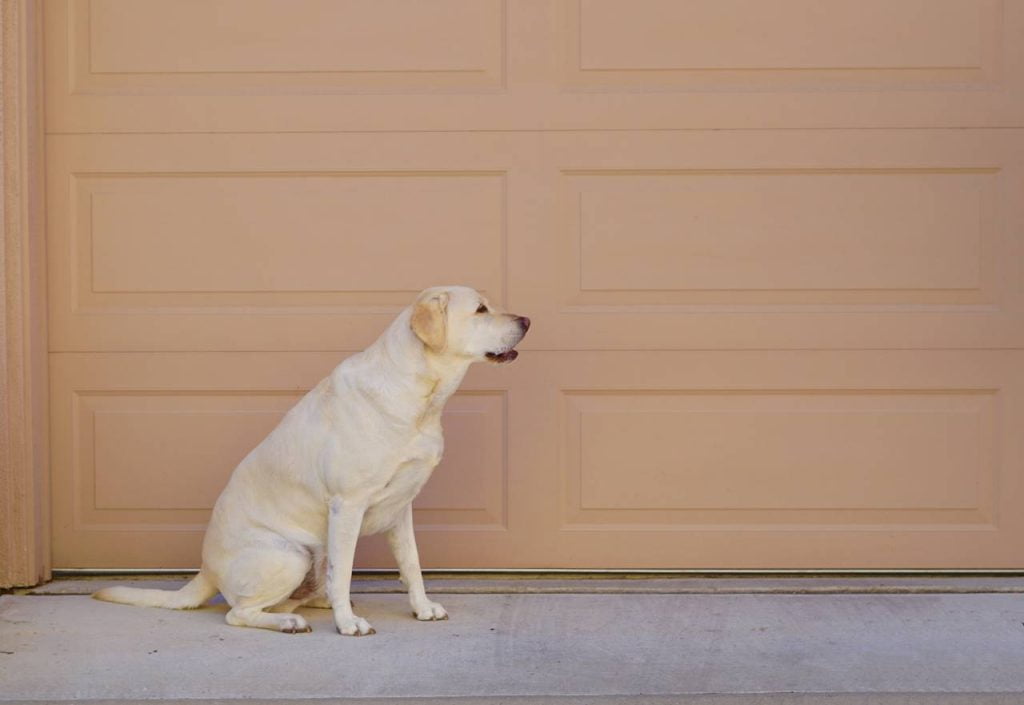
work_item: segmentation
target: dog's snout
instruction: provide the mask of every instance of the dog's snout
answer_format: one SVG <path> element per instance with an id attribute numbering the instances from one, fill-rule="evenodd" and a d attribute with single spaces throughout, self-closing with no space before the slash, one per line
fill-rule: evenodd
<path id="1" fill-rule="evenodd" d="M 530 326 L 531 322 L 529 318 L 524 316 L 519 316 L 515 319 L 522 329 L 523 333 L 527 332 Z"/>

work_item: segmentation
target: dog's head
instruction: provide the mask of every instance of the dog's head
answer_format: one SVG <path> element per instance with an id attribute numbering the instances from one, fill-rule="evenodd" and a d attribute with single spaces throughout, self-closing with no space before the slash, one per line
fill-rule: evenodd
<path id="1" fill-rule="evenodd" d="M 446 286 L 427 289 L 420 294 L 412 308 L 410 323 L 412 330 L 430 354 L 447 355 L 495 363 L 502 363 L 514 361 L 519 354 L 514 348 L 524 337 L 531 323 L 527 317 L 501 312 L 493 308 L 483 295 L 471 288 L 459 286 Z"/>

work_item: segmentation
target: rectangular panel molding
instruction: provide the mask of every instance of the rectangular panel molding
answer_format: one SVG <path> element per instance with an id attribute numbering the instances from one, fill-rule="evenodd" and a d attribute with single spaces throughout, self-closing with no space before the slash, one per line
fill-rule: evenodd
<path id="1" fill-rule="evenodd" d="M 379 0 L 178 0 L 72 0 L 70 5 L 71 41 L 75 93 L 129 92 L 140 89 L 180 92 L 232 91 L 244 86 L 282 93 L 296 91 L 358 91 L 479 89 L 501 85 L 503 46 L 503 4 L 501 0 L 438 0 L 428 3 Z"/>
<path id="2" fill-rule="evenodd" d="M 983 291 L 983 252 L 991 250 L 995 227 L 993 209 L 999 169 L 790 169 L 698 171 L 567 172 L 569 200 L 578 202 L 578 214 L 568 226 L 578 233 L 581 302 L 601 298 L 614 300 L 614 291 L 652 303 L 785 301 L 796 303 L 925 303 L 962 304 L 992 301 L 992 293 Z"/>
<path id="3" fill-rule="evenodd" d="M 1000 3 L 995 0 L 776 0 L 770 5 L 754 0 L 579 0 L 584 39 L 580 65 L 586 69 L 758 69 L 978 67 L 982 62 L 983 17 L 990 16 Z"/>
<path id="4" fill-rule="evenodd" d="M 237 464 L 277 425 L 284 413 L 296 403 L 303 393 L 272 393 L 253 390 L 243 393 L 162 393 L 139 390 L 130 394 L 78 393 L 74 399 L 78 427 L 75 485 L 92 488 L 93 503 L 78 506 L 76 527 L 82 530 L 117 530 L 122 523 L 157 530 L 177 530 L 191 519 L 198 522 L 194 529 L 201 531 L 209 512 Z M 447 430 L 449 451 L 415 504 L 421 529 L 429 530 L 432 525 L 501 525 L 503 521 L 504 452 L 504 406 L 501 393 L 470 392 L 457 394 L 446 409 L 443 422 Z"/>
<path id="5" fill-rule="evenodd" d="M 152 305 L 213 307 L 238 304 L 323 305 L 407 303 L 421 289 L 438 282 L 460 281 L 499 295 L 503 287 L 504 179 L 501 173 L 258 173 L 96 174 L 74 175 L 76 205 L 74 250 L 78 252 L 78 307 L 88 309 L 147 307 Z"/>
<path id="6" fill-rule="evenodd" d="M 573 392 L 567 396 L 568 466 L 571 520 L 586 523 L 748 524 L 752 526 L 777 524 L 866 525 L 992 523 L 995 450 L 995 398 L 993 390 L 662 390 L 655 392 Z"/>
<path id="7" fill-rule="evenodd" d="M 855 87 L 887 90 L 940 85 L 986 85 L 996 80 L 998 33 L 1002 4 L 1001 0 L 780 0 L 770 3 L 751 0 L 580 0 L 570 12 L 568 39 L 570 55 L 578 57 L 569 67 L 569 81 L 582 88 L 613 90 L 652 88 L 689 90 L 755 87 L 764 90 Z"/>

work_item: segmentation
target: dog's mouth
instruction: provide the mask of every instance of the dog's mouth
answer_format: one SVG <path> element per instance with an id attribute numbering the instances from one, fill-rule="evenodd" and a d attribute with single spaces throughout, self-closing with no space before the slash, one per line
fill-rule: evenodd
<path id="1" fill-rule="evenodd" d="M 518 352 L 514 349 L 510 349 L 502 353 L 488 352 L 485 355 L 486 359 L 492 362 L 499 363 L 506 363 L 514 361 L 518 356 Z"/>
<path id="2" fill-rule="evenodd" d="M 519 330 L 518 335 L 511 340 L 515 340 L 507 350 L 500 352 L 486 352 L 485 357 L 488 361 L 499 364 L 513 362 L 518 356 L 518 352 L 514 348 L 524 337 L 530 326 L 530 320 L 523 316 L 515 316 L 514 321 L 518 324 Z M 506 339 L 506 344 L 511 339 Z"/>

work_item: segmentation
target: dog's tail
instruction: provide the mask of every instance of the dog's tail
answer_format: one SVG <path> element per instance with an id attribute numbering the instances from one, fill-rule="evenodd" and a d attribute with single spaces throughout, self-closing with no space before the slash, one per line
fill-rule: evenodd
<path id="1" fill-rule="evenodd" d="M 140 606 L 160 607 L 171 609 L 193 609 L 202 605 L 219 591 L 200 571 L 191 581 L 178 590 L 149 589 L 118 586 L 104 588 L 92 594 L 92 598 L 104 601 Z"/>

